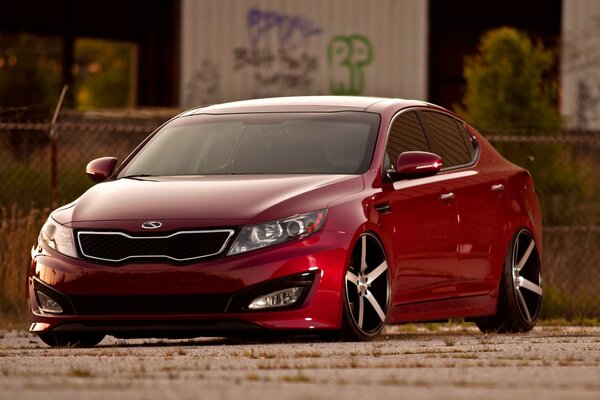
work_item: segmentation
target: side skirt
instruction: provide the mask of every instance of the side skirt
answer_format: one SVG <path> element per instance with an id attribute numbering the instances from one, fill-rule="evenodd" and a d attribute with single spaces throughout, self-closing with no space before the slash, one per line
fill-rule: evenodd
<path id="1" fill-rule="evenodd" d="M 422 322 L 438 320 L 446 320 L 452 318 L 463 318 L 493 315 L 496 311 L 496 298 L 489 295 L 479 295 L 475 296 L 461 297 L 428 302 L 404 304 L 398 305 L 391 310 L 391 314 L 388 320 L 389 323 Z"/>

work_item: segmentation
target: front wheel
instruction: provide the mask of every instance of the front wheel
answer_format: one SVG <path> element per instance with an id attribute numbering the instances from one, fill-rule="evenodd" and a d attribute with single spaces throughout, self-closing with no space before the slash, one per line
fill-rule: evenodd
<path id="1" fill-rule="evenodd" d="M 341 337 L 345 340 L 370 340 L 379 334 L 383 328 L 386 320 L 390 302 L 390 275 L 385 251 L 377 237 L 370 233 L 364 233 L 360 237 L 352 252 L 345 278 L 344 292 L 345 296 Z"/>
<path id="2" fill-rule="evenodd" d="M 522 228 L 513 236 L 506 258 L 503 272 L 500 283 L 497 310 L 496 315 L 477 319 L 476 324 L 482 332 L 516 333 L 530 331 L 535 325 L 540 314 L 542 298 L 542 271 L 540 258 L 534 238 L 528 229 Z"/>

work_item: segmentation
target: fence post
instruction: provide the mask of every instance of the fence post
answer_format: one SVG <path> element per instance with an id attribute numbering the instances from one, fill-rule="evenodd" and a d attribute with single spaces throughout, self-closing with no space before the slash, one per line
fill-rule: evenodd
<path id="1" fill-rule="evenodd" d="M 57 206 L 57 187 L 58 183 L 57 174 L 57 165 L 58 161 L 57 152 L 58 128 L 57 124 L 59 115 L 68 89 L 68 85 L 64 85 L 60 96 L 52 119 L 50 132 L 51 152 L 51 205 L 54 210 Z"/>

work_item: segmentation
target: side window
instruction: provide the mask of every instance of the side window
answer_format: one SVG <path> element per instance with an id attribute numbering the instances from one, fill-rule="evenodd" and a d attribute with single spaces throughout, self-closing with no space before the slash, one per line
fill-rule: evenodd
<path id="1" fill-rule="evenodd" d="M 397 117 L 394 121 L 391 128 L 387 144 L 386 151 L 387 159 L 384 168 L 387 169 L 393 166 L 401 153 L 407 151 L 431 151 L 424 133 L 423 129 L 415 112 L 406 112 Z"/>
<path id="2" fill-rule="evenodd" d="M 466 141 L 459 129 L 457 122 L 454 118 L 440 113 L 428 111 L 423 111 L 420 114 L 424 123 L 428 136 L 431 141 L 432 151 L 442 157 L 444 168 L 448 168 L 468 164 L 472 161 L 472 154 L 468 148 Z"/>

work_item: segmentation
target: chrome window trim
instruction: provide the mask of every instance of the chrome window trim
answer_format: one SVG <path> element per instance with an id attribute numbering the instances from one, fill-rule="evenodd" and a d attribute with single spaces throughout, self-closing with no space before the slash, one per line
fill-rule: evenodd
<path id="1" fill-rule="evenodd" d="M 200 259 L 217 255 L 223 252 L 235 232 L 233 229 L 219 229 L 215 230 L 205 230 L 181 231 L 165 236 L 132 236 L 122 232 L 114 231 L 81 231 L 77 232 L 77 242 L 79 250 L 84 257 L 91 259 L 115 263 L 121 262 L 129 259 L 150 258 L 164 258 L 179 262 Z M 228 235 L 219 251 L 209 254 L 195 257 L 181 258 L 177 258 L 164 255 L 136 255 L 118 259 L 110 259 L 92 256 L 85 253 L 81 244 L 81 239 L 80 235 L 84 234 L 101 235 L 117 235 L 136 240 L 139 239 L 168 239 L 180 235 L 200 233 L 222 233 L 224 232 L 228 233 Z"/>

